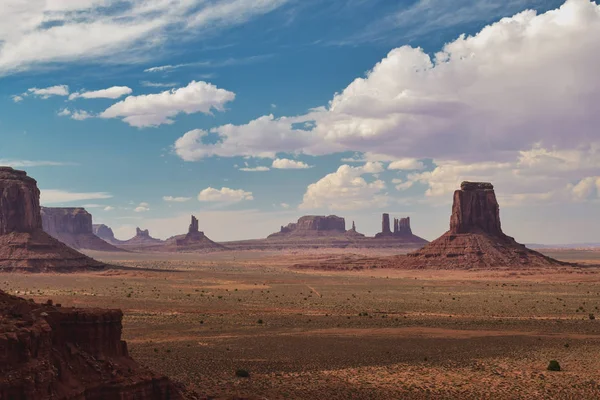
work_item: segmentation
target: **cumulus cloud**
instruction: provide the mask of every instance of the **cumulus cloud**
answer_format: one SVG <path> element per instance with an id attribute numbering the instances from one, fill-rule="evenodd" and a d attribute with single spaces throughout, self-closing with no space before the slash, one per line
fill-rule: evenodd
<path id="1" fill-rule="evenodd" d="M 192 197 L 178 197 L 168 196 L 164 196 L 163 199 L 164 201 L 169 202 L 174 202 L 179 203 L 186 202 L 192 199 L 190 198 Z"/>
<path id="2" fill-rule="evenodd" d="M 299 209 L 351 210 L 382 207 L 388 204 L 389 198 L 385 192 L 386 186 L 385 182 L 381 180 L 373 180 L 369 183 L 363 176 L 369 174 L 376 174 L 384 171 L 382 163 L 368 162 L 364 166 L 354 167 L 347 165 L 340 166 L 336 172 L 328 174 L 317 182 L 309 185 L 301 203 Z"/>
<path id="3" fill-rule="evenodd" d="M 138 206 L 134 208 L 134 212 L 136 212 L 138 213 L 150 211 L 150 207 L 149 203 L 145 202 L 141 202 Z"/>
<path id="4" fill-rule="evenodd" d="M 116 99 L 126 95 L 132 94 L 133 90 L 126 86 L 114 86 L 109 88 L 100 90 L 92 91 L 86 91 L 73 93 L 69 96 L 69 100 L 73 100 L 78 98 L 91 99 L 103 98 L 108 99 Z"/>
<path id="5" fill-rule="evenodd" d="M 268 13 L 285 4 L 287 0 L 218 0 L 209 2 L 202 0 L 170 1 L 160 0 L 121 0 L 118 7 L 113 7 L 115 2 L 107 0 L 50 1 L 36 0 L 11 0 L 9 7 L 3 7 L 0 17 L 0 76 L 56 63 L 85 62 L 125 63 L 155 58 L 163 53 L 159 50 L 167 47 L 172 42 L 179 42 L 189 33 L 209 33 L 241 24 L 257 16 Z"/>
<path id="6" fill-rule="evenodd" d="M 65 117 L 69 117 L 72 119 L 80 121 L 92 118 L 95 116 L 84 110 L 71 110 L 68 108 L 64 108 L 57 113 L 58 116 Z"/>
<path id="7" fill-rule="evenodd" d="M 405 46 L 394 49 L 362 78 L 357 78 L 326 105 L 299 116 L 275 118 L 271 115 L 260 117 L 244 125 L 226 125 L 209 130 L 220 137 L 217 143 L 202 142 L 205 131 L 190 131 L 174 144 L 176 151 L 182 159 L 192 161 L 213 155 L 226 157 L 235 156 L 275 157 L 278 152 L 320 155 L 346 151 L 358 151 L 384 155 L 394 160 L 404 157 L 450 159 L 466 162 L 513 161 L 516 153 L 541 142 L 546 148 L 572 149 L 596 139 L 600 118 L 596 105 L 600 100 L 600 76 L 595 70 L 600 61 L 600 6 L 589 0 L 568 0 L 561 8 L 538 15 L 533 11 L 526 11 L 487 26 L 473 36 L 461 36 L 446 45 L 433 57 L 420 48 Z"/>
<path id="8" fill-rule="evenodd" d="M 136 127 L 148 127 L 174 123 L 173 118 L 180 113 L 191 114 L 201 112 L 209 115 L 212 109 L 223 111 L 226 103 L 234 100 L 236 94 L 202 81 L 192 81 L 188 86 L 155 94 L 131 96 L 113 105 L 100 114 L 100 118 L 122 118 L 124 122 Z"/>
<path id="9" fill-rule="evenodd" d="M 112 198 L 112 195 L 110 193 L 102 192 L 72 192 L 63 190 L 53 189 L 41 189 L 40 202 L 43 204 L 47 204 L 66 203 L 85 200 L 90 200 L 105 199 Z"/>
<path id="10" fill-rule="evenodd" d="M 52 87 L 42 88 L 31 88 L 23 95 L 32 95 L 43 99 L 47 99 L 53 96 L 69 96 L 69 89 L 68 85 L 57 85 Z"/>
<path id="11" fill-rule="evenodd" d="M 588 177 L 583 179 L 571 187 L 572 193 L 576 200 L 587 200 L 591 198 L 600 198 L 600 176 L 596 176 L 592 177 Z"/>
<path id="12" fill-rule="evenodd" d="M 398 160 L 391 162 L 388 166 L 388 170 L 421 170 L 425 169 L 425 165 L 420 161 L 414 158 L 406 158 Z"/>
<path id="13" fill-rule="evenodd" d="M 311 168 L 311 166 L 301 161 L 297 161 L 288 159 L 279 159 L 279 158 L 274 160 L 272 164 L 272 168 L 279 169 L 304 169 Z"/>
<path id="14" fill-rule="evenodd" d="M 252 192 L 245 191 L 241 189 L 232 189 L 225 187 L 218 189 L 208 187 L 200 192 L 198 196 L 198 200 L 202 202 L 221 202 L 230 203 L 243 201 L 248 200 L 253 200 L 253 196 Z"/>

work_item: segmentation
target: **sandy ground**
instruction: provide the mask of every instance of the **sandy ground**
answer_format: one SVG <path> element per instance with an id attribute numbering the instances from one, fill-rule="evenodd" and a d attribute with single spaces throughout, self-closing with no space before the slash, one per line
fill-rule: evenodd
<path id="1" fill-rule="evenodd" d="M 327 251 L 275 252 L 225 252 L 209 254 L 91 254 L 99 259 L 126 267 L 103 272 L 60 275 L 0 274 L 0 289 L 39 301 L 50 299 L 65 306 L 122 308 L 125 312 L 124 337 L 128 342 L 131 354 L 140 362 L 190 386 L 210 398 L 299 399 L 600 399 L 600 269 L 593 267 L 555 270 L 453 271 L 405 271 L 383 270 L 336 273 L 292 270 L 289 265 L 322 255 L 345 254 L 341 249 Z M 600 252 L 564 251 L 551 254 L 563 259 L 596 262 L 600 259 Z M 549 360 L 559 360 L 562 372 L 546 371 Z M 251 378 L 236 378 L 236 369 L 247 369 Z M 390 255 L 392 251 L 365 251 L 366 255 Z"/>

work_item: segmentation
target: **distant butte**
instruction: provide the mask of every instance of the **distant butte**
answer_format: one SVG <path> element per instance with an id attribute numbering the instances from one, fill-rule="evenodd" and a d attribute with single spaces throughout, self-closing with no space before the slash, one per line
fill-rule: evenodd
<path id="1" fill-rule="evenodd" d="M 68 272 L 93 269 L 94 270 L 103 269 L 105 265 L 86 256 L 74 250 L 43 231 L 41 209 L 39 204 L 40 192 L 37 186 L 37 182 L 23 171 L 15 170 L 9 167 L 0 167 L 0 271 L 57 272 Z"/>
<path id="2" fill-rule="evenodd" d="M 48 233 L 55 238 L 75 249 L 84 249 L 100 251 L 124 251 L 103 240 L 94 234 L 92 222 L 92 215 L 83 208 L 57 208 L 41 207 L 42 223 L 44 231 Z"/>
<path id="3" fill-rule="evenodd" d="M 199 230 L 199 221 L 193 214 L 191 217 L 191 222 L 188 228 L 188 233 L 186 234 L 176 236 L 168 239 L 165 246 L 165 251 L 181 251 L 186 252 L 209 251 L 213 251 L 226 250 L 226 247 L 211 240 L 206 236 L 204 232 Z"/>

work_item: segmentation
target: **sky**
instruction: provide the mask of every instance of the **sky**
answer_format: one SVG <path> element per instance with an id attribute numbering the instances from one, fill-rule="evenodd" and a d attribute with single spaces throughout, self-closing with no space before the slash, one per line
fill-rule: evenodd
<path id="1" fill-rule="evenodd" d="M 495 185 L 504 232 L 522 242 L 546 244 L 600 242 L 600 49 L 600 4 L 587 0 L 156 0 L 4 0 L 0 9 L 0 164 L 24 170 L 39 182 L 42 205 L 54 207 L 84 207 L 93 214 L 94 223 L 107 223 L 121 240 L 133 236 L 138 226 L 163 239 L 186 231 L 192 213 L 200 219 L 200 229 L 216 241 L 262 238 L 304 215 L 339 215 L 370 236 L 380 230 L 383 211 L 395 217 L 410 216 L 413 232 L 431 241 L 448 229 L 452 195 L 463 180 L 488 181 Z"/>

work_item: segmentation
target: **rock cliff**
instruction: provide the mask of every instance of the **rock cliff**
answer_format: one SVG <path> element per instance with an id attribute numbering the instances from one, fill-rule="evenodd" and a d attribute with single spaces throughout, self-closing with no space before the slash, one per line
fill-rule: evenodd
<path id="1" fill-rule="evenodd" d="M 50 304 L 42 305 L 0 292 L 0 399 L 41 400 L 61 399 L 66 400 L 98 400 L 103 399 L 142 400 L 175 400 L 183 398 L 182 393 L 166 378 L 141 367 L 129 357 L 126 343 L 121 340 L 122 321 L 123 313 L 119 310 L 79 309 L 56 307 Z"/>
<path id="2" fill-rule="evenodd" d="M 43 231 L 39 197 L 40 193 L 35 180 L 27 176 L 25 172 L 6 167 L 0 167 L 0 271 L 9 271 L 22 270 L 32 272 L 66 272 L 89 269 L 101 269 L 106 266 L 72 249 Z"/>
<path id="3" fill-rule="evenodd" d="M 124 251 L 98 238 L 93 232 L 92 215 L 83 208 L 54 208 L 42 207 L 41 210 L 43 230 L 55 238 L 75 249 L 86 249 L 100 251 Z"/>
<path id="4" fill-rule="evenodd" d="M 114 234 L 112 229 L 106 225 L 102 224 L 93 224 L 92 226 L 94 234 L 100 238 L 108 243 L 115 245 L 123 243 L 123 242 L 115 238 Z"/>
<path id="5" fill-rule="evenodd" d="M 286 226 L 282 226 L 279 232 L 269 235 L 269 238 L 294 237 L 330 236 L 335 235 L 342 235 L 346 232 L 345 223 L 345 219 L 334 215 L 328 216 L 304 216 L 298 219 L 297 223 L 291 223 Z"/>
<path id="6" fill-rule="evenodd" d="M 450 220 L 450 230 L 418 251 L 408 254 L 406 258 L 402 263 L 406 266 L 417 268 L 428 268 L 459 269 L 534 266 L 557 266 L 565 264 L 527 248 L 502 232 L 500 221 L 499 207 L 492 183 L 462 182 L 460 190 L 455 191 L 453 199 L 452 214 Z"/>
<path id="7" fill-rule="evenodd" d="M 161 245 L 166 243 L 162 240 L 151 237 L 148 230 L 143 230 L 138 227 L 136 229 L 136 235 L 132 238 L 128 240 L 121 243 L 122 246 L 127 247 L 140 247 Z"/>

